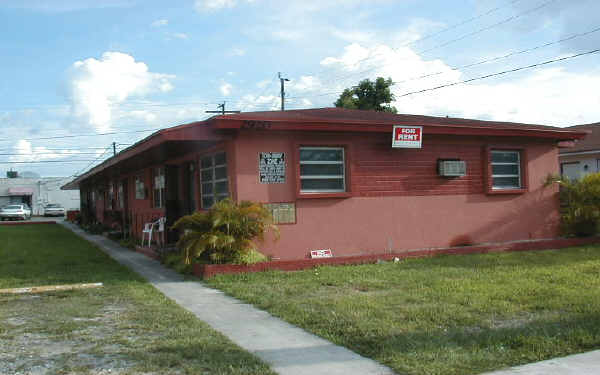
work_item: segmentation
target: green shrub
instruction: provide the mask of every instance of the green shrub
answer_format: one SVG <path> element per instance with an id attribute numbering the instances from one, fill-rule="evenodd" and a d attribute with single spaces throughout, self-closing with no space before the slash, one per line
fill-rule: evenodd
<path id="1" fill-rule="evenodd" d="M 119 242 L 120 246 L 131 249 L 135 249 L 136 245 L 136 240 L 132 237 L 127 237 L 129 238 L 121 239 Z"/>
<path id="2" fill-rule="evenodd" d="M 95 235 L 101 234 L 107 230 L 108 228 L 103 225 L 104 224 L 98 223 L 94 223 L 84 226 L 83 228 L 85 231 L 91 234 L 97 234 Z"/>
<path id="3" fill-rule="evenodd" d="M 181 218 L 173 225 L 173 229 L 181 230 L 182 234 L 177 244 L 182 253 L 184 263 L 188 265 L 195 261 L 218 264 L 229 263 L 240 264 L 247 263 L 260 259 L 259 261 L 266 259 L 257 255 L 258 252 L 254 240 L 262 241 L 267 230 L 272 229 L 278 237 L 279 232 L 272 222 L 272 217 L 270 211 L 260 204 L 248 201 L 243 201 L 238 204 L 229 199 L 215 203 L 212 208 L 205 212 L 198 212 Z"/>
<path id="4" fill-rule="evenodd" d="M 180 273 L 187 274 L 192 274 L 192 264 L 186 264 L 184 260 L 184 256 L 180 253 L 170 253 L 165 256 L 163 260 L 164 264 L 172 268 L 176 271 Z"/>
<path id="5" fill-rule="evenodd" d="M 563 233 L 567 235 L 584 236 L 595 235 L 598 231 L 598 225 L 600 221 L 600 173 L 596 173 L 587 175 L 581 179 L 577 180 L 559 180 L 561 187 L 560 192 L 563 208 L 561 217 Z"/>

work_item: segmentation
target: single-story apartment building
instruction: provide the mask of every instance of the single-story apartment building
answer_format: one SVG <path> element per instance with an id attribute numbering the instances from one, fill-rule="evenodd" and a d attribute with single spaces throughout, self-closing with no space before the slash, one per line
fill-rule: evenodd
<path id="1" fill-rule="evenodd" d="M 570 130 L 583 131 L 589 131 L 588 136 L 582 140 L 577 142 L 572 148 L 559 149 L 560 174 L 570 179 L 578 179 L 588 174 L 600 172 L 600 123 L 591 123 L 593 124 L 578 125 L 567 128 Z"/>
<path id="2" fill-rule="evenodd" d="M 536 125 L 329 108 L 229 114 L 158 131 L 93 168 L 62 188 L 80 188 L 82 203 L 101 221 L 109 223 L 115 212 L 125 214 L 131 232 L 139 237 L 144 224 L 165 215 L 168 225 L 183 215 L 209 208 L 216 201 L 229 197 L 236 201 L 251 200 L 268 204 L 280 229 L 280 241 L 267 240 L 261 247 L 262 252 L 274 259 L 303 259 L 314 250 L 332 249 L 334 256 L 378 254 L 386 252 L 516 240 L 550 238 L 558 236 L 559 219 L 557 186 L 543 187 L 546 176 L 558 173 L 558 149 L 586 136 L 584 131 Z M 177 236 L 170 232 L 171 241 Z"/>

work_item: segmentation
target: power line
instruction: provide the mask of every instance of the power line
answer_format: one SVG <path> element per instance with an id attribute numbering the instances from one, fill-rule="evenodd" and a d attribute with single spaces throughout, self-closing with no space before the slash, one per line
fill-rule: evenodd
<path id="1" fill-rule="evenodd" d="M 29 164 L 48 163 L 74 163 L 96 161 L 94 160 L 44 160 L 40 161 L 0 161 L 0 164 Z"/>
<path id="2" fill-rule="evenodd" d="M 532 52 L 539 49 L 557 44 L 594 33 L 600 31 L 600 27 L 596 28 L 586 32 L 571 35 L 571 36 L 558 40 L 540 45 L 534 47 L 512 52 L 504 55 L 488 59 L 482 60 L 477 62 L 464 65 L 456 67 L 449 67 L 450 70 L 454 70 L 465 69 L 477 66 L 511 57 L 517 55 Z M 394 82 L 395 83 L 404 83 L 410 81 L 426 78 L 446 73 L 448 71 L 441 71 L 439 72 L 431 73 L 424 75 L 403 80 Z"/>
<path id="3" fill-rule="evenodd" d="M 422 51 L 412 51 L 418 56 L 446 46 L 491 29 L 527 15 L 545 7 L 558 0 L 548 0 L 542 4 L 511 16 L 491 25 L 484 27 L 472 32 L 463 35 L 459 37 L 424 50 Z M 324 82 L 325 83 L 343 80 L 372 71 L 378 68 L 378 65 L 365 70 L 345 75 L 341 75 L 335 76 Z M 381 54 L 381 52 L 356 61 L 354 64 L 359 64 L 368 60 L 372 59 Z M 406 44 L 399 47 L 391 48 L 393 51 L 397 51 L 401 48 L 408 46 L 410 44 Z"/>
<path id="4" fill-rule="evenodd" d="M 427 53 L 433 50 L 444 47 L 448 45 L 486 31 L 514 20 L 539 10 L 543 8 L 556 1 L 557 0 L 549 0 L 536 7 L 531 8 L 523 12 L 511 16 L 496 23 L 479 29 L 470 33 L 465 34 L 459 37 L 419 52 L 417 54 L 422 54 Z"/>
<path id="5" fill-rule="evenodd" d="M 400 97 L 422 92 L 431 91 L 440 88 L 452 86 L 457 85 L 462 83 L 466 83 L 478 80 L 506 74 L 540 66 L 556 62 L 567 60 L 574 58 L 599 52 L 600 48 L 595 50 L 589 51 L 568 56 L 551 60 L 545 61 L 538 63 L 526 66 L 516 68 L 500 72 L 490 74 L 466 80 L 443 85 L 437 86 L 436 87 L 422 90 L 419 90 L 398 96 L 395 97 Z M 288 99 L 299 99 L 319 97 L 331 95 L 338 95 L 344 92 L 342 91 L 334 91 L 310 96 L 296 97 L 288 97 Z"/>
<path id="6" fill-rule="evenodd" d="M 507 4 L 493 8 L 487 11 L 481 13 L 477 15 L 458 22 L 436 32 L 431 33 L 424 36 L 403 44 L 395 48 L 392 48 L 392 50 L 398 50 L 405 47 L 418 43 L 459 27 L 496 12 L 497 11 L 513 5 L 518 2 L 523 0 L 512 0 Z M 379 54 L 375 54 L 356 61 L 355 64 L 359 64 L 372 59 Z M 320 73 L 325 72 L 322 69 Z M 319 76 L 319 73 L 315 74 Z M 308 75 L 314 75 L 313 73 Z M 334 80 L 329 80 L 329 82 Z"/>
<path id="7" fill-rule="evenodd" d="M 0 156 L 22 156 L 43 155 L 54 155 L 65 156 L 90 155 L 96 155 L 99 153 L 95 152 L 36 152 L 24 153 L 14 152 L 12 153 L 0 153 Z"/>
<path id="8" fill-rule="evenodd" d="M 75 134 L 58 136 L 46 137 L 30 138 L 22 139 L 27 141 L 36 140 L 45 140 L 60 139 L 81 137 L 96 136 L 101 136 L 123 134 L 127 134 L 148 132 L 152 132 L 164 129 L 162 128 L 155 128 L 151 129 L 147 129 L 131 131 L 119 131 L 98 133 Z M 14 141 L 14 139 L 9 139 L 3 138 L 5 139 L 0 139 L 0 141 Z"/>
<path id="9" fill-rule="evenodd" d="M 89 168 L 95 163 L 100 160 L 103 156 L 107 154 L 111 147 L 110 144 L 109 146 L 105 148 L 104 152 L 101 154 L 95 159 L 89 163 L 89 164 L 73 174 L 73 175 L 69 177 L 75 177 L 79 176 L 82 172 L 87 170 Z"/>
<path id="10" fill-rule="evenodd" d="M 465 84 L 471 82 L 488 78 L 502 75 L 519 71 L 532 68 L 541 66 L 582 56 L 596 53 L 600 52 L 600 49 L 594 49 L 596 50 L 589 51 L 568 56 L 525 66 L 503 71 L 485 75 L 465 80 L 421 90 L 414 91 L 410 92 L 397 96 L 397 98 L 430 91 L 453 86 L 461 84 Z"/>

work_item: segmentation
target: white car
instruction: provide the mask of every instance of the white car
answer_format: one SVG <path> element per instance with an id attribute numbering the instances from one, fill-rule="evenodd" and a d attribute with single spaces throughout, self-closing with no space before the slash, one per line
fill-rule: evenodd
<path id="1" fill-rule="evenodd" d="M 44 208 L 44 216 L 64 216 L 65 214 L 65 208 L 58 204 L 47 204 Z"/>
<path id="2" fill-rule="evenodd" d="M 5 221 L 3 220 L 10 219 L 20 219 L 25 220 L 30 219 L 32 214 L 31 210 L 27 204 L 12 204 L 4 206 L 0 209 L 0 220 Z"/>

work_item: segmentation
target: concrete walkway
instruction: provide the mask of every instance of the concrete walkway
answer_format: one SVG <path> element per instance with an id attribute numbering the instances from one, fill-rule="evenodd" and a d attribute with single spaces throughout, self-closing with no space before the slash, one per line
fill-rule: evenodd
<path id="1" fill-rule="evenodd" d="M 595 375 L 600 374 L 600 350 L 562 357 L 507 369 L 484 374 L 482 375 L 572 375 Z"/>
<path id="2" fill-rule="evenodd" d="M 378 363 L 309 333 L 272 316 L 266 312 L 232 298 L 217 290 L 206 287 L 203 283 L 194 281 L 184 281 L 181 275 L 163 266 L 158 262 L 143 255 L 124 248 L 102 236 L 90 235 L 68 222 L 60 222 L 80 236 L 97 245 L 114 259 L 138 273 L 164 294 L 226 336 L 233 342 L 260 358 L 270 365 L 273 370 L 282 375 L 380 375 L 395 374 L 392 370 Z"/>

